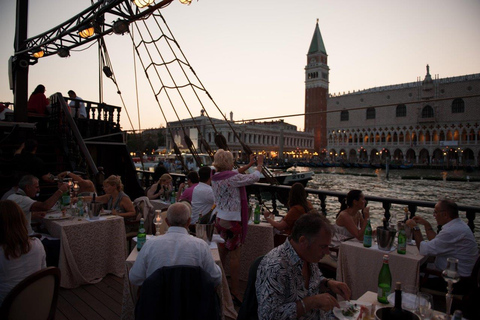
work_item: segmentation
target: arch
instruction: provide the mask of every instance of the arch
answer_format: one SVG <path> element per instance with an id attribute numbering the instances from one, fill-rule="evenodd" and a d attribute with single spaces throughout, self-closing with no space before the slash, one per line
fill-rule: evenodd
<path id="1" fill-rule="evenodd" d="M 406 161 L 411 163 L 415 163 L 416 161 L 416 154 L 414 150 L 412 149 L 408 149 L 406 153 Z"/>
<path id="2" fill-rule="evenodd" d="M 428 165 L 430 162 L 429 154 L 428 150 L 424 148 L 424 149 L 421 150 L 419 154 L 419 163 Z"/>
<path id="3" fill-rule="evenodd" d="M 406 117 L 407 110 L 406 109 L 406 105 L 404 104 L 399 104 L 398 106 L 397 104 L 396 111 L 396 117 Z"/>
<path id="4" fill-rule="evenodd" d="M 380 134 L 377 132 L 375 135 L 375 143 L 377 143 L 377 145 L 380 141 Z"/>
<path id="5" fill-rule="evenodd" d="M 465 149 L 463 152 L 462 158 L 463 156 L 463 164 L 472 166 L 472 165 L 476 164 L 473 162 L 475 161 L 474 152 L 469 148 Z"/>
<path id="6" fill-rule="evenodd" d="M 429 130 L 427 130 L 425 134 L 425 142 L 429 142 L 427 143 L 431 142 L 431 135 Z"/>
<path id="7" fill-rule="evenodd" d="M 453 134 L 453 140 L 455 141 L 459 141 L 460 139 L 460 135 L 458 129 L 456 129 Z"/>
<path id="8" fill-rule="evenodd" d="M 445 134 L 443 130 L 441 130 L 439 136 L 439 141 L 445 141 Z"/>
<path id="9" fill-rule="evenodd" d="M 412 132 L 411 137 L 411 139 L 412 143 L 416 145 L 417 143 L 417 136 L 416 132 Z"/>
<path id="10" fill-rule="evenodd" d="M 453 141 L 453 135 L 451 130 L 449 130 L 447 131 L 446 140 L 451 141 Z"/>
<path id="11" fill-rule="evenodd" d="M 386 142 L 386 137 L 384 131 L 381 135 L 380 140 L 383 144 L 384 143 Z"/>
<path id="12" fill-rule="evenodd" d="M 369 142 L 369 137 L 367 133 L 364 137 L 364 144 L 368 144 Z"/>
<path id="13" fill-rule="evenodd" d="M 423 131 L 419 131 L 418 142 L 421 144 L 425 144 L 425 136 Z"/>
<path id="14" fill-rule="evenodd" d="M 422 118 L 433 118 L 434 116 L 434 110 L 430 105 L 426 105 L 422 110 L 421 115 Z"/>
<path id="15" fill-rule="evenodd" d="M 475 140 L 475 133 L 474 129 L 471 129 L 468 134 L 468 141 L 470 142 L 474 142 Z"/>
<path id="16" fill-rule="evenodd" d="M 397 161 L 403 161 L 403 153 L 401 149 L 396 149 L 394 152 L 394 154 L 393 159 Z"/>
<path id="17" fill-rule="evenodd" d="M 386 136 L 386 141 L 387 143 L 391 143 L 392 141 L 392 136 L 390 132 L 388 132 Z"/>
<path id="18" fill-rule="evenodd" d="M 355 149 L 350 149 L 348 158 L 349 162 L 356 162 L 357 160 L 357 153 Z"/>
<path id="19" fill-rule="evenodd" d="M 375 108 L 371 107 L 369 108 L 367 108 L 366 113 L 366 117 L 367 121 L 369 119 L 375 119 L 376 117 L 376 112 Z"/>
<path id="20" fill-rule="evenodd" d="M 405 139 L 404 133 L 402 132 L 400 132 L 398 142 L 400 143 L 404 143 Z"/>
<path id="21" fill-rule="evenodd" d="M 453 100 L 451 107 L 451 112 L 454 113 L 464 113 L 465 109 L 465 104 L 464 100 L 460 98 L 457 98 Z"/>
<path id="22" fill-rule="evenodd" d="M 375 149 L 375 148 L 371 150 L 370 155 L 370 162 L 375 163 L 375 162 L 379 162 L 380 158 L 380 155 L 377 149 Z"/>
<path id="23" fill-rule="evenodd" d="M 383 148 L 381 152 L 380 151 L 381 157 L 382 160 L 386 160 L 388 156 L 389 157 L 391 158 L 391 154 L 389 150 L 390 149 L 384 148 Z"/>
<path id="24" fill-rule="evenodd" d="M 437 131 L 435 129 L 433 132 L 433 140 L 432 140 L 434 143 L 438 143 L 439 141 L 439 135 Z"/>
<path id="25" fill-rule="evenodd" d="M 406 131 L 405 136 L 405 143 L 408 143 L 406 144 L 410 143 L 411 139 L 411 136 L 409 131 Z"/>
<path id="26" fill-rule="evenodd" d="M 349 111 L 345 110 L 342 110 L 340 114 L 340 121 L 348 121 L 349 119 Z"/>
<path id="27" fill-rule="evenodd" d="M 432 154 L 432 164 L 442 164 L 444 162 L 444 158 L 443 151 L 440 149 L 438 148 L 434 150 Z"/>
<path id="28" fill-rule="evenodd" d="M 367 162 L 368 160 L 368 154 L 366 150 L 367 149 L 362 148 L 358 150 L 359 154 L 359 160 L 362 162 Z"/>
<path id="29" fill-rule="evenodd" d="M 358 137 L 356 133 L 355 133 L 353 137 L 353 143 L 356 144 L 358 143 Z"/>
<path id="30" fill-rule="evenodd" d="M 342 148 L 339 152 L 338 157 L 343 161 L 347 159 L 347 154 L 345 150 L 343 149 Z"/>
<path id="31" fill-rule="evenodd" d="M 393 143 L 398 143 L 398 136 L 396 132 L 394 132 L 393 137 Z"/>

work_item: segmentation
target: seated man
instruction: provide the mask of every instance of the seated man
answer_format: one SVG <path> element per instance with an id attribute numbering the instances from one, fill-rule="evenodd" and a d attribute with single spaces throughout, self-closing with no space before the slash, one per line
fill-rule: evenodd
<path id="1" fill-rule="evenodd" d="M 188 201 L 191 205 L 193 191 L 198 184 L 199 182 L 199 177 L 197 172 L 193 171 L 191 171 L 186 175 L 188 188 L 185 189 L 185 183 L 180 184 L 177 194 L 177 201 Z"/>
<path id="2" fill-rule="evenodd" d="M 21 178 L 18 184 L 18 189 L 16 193 L 9 196 L 8 199 L 17 203 L 25 214 L 27 221 L 27 230 L 29 235 L 33 234 L 34 232 L 31 226 L 32 217 L 35 219 L 40 219 L 45 217 L 46 212 L 53 207 L 60 198 L 64 192 L 68 190 L 68 185 L 64 183 L 59 184 L 59 189 L 49 198 L 46 201 L 42 202 L 34 200 L 40 190 L 38 177 L 37 178 L 32 175 L 26 175 Z M 57 266 L 60 247 L 59 240 L 55 240 L 41 239 L 47 255 L 47 266 Z"/>
<path id="3" fill-rule="evenodd" d="M 349 288 L 345 283 L 325 278 L 318 268 L 318 263 L 323 256 L 329 253 L 329 245 L 331 241 L 332 231 L 330 224 L 326 218 L 321 215 L 312 213 L 303 215 L 296 221 L 290 238 L 283 244 L 270 251 L 262 260 L 257 271 L 256 290 L 258 302 L 258 313 L 259 319 L 295 319 L 299 318 L 306 319 L 321 319 L 321 311 L 328 311 L 340 306 L 338 302 L 331 294 L 325 293 L 328 289 L 348 300 L 351 293 Z"/>
<path id="4" fill-rule="evenodd" d="M 141 286 L 146 278 L 158 269 L 165 266 L 186 265 L 199 266 L 211 276 L 216 286 L 221 284 L 222 278 L 221 270 L 219 266 L 215 264 L 208 245 L 201 239 L 190 236 L 187 230 L 190 223 L 190 212 L 189 207 L 185 204 L 180 202 L 170 205 L 167 212 L 166 222 L 169 226 L 168 232 L 164 235 L 147 241 L 142 248 L 129 274 L 130 282 L 134 285 Z"/>
<path id="5" fill-rule="evenodd" d="M 458 207 L 456 203 L 450 200 L 441 200 L 435 206 L 433 214 L 438 225 L 442 226 L 442 230 L 437 234 L 433 229 L 429 222 L 418 216 L 413 217 L 413 219 L 407 220 L 406 224 L 412 229 L 413 235 L 420 254 L 435 257 L 435 268 L 442 271 L 447 267 L 447 258 L 451 257 L 459 259 L 458 268 L 458 272 L 461 277 L 466 277 L 470 276 L 478 255 L 478 247 L 473 233 L 466 223 L 459 218 Z M 426 234 L 429 241 L 424 241 L 418 224 L 424 225 Z M 442 283 L 441 287 L 445 287 L 445 282 L 440 278 Z"/>
<path id="6" fill-rule="evenodd" d="M 212 187 L 210 186 L 211 176 L 211 168 L 207 166 L 200 168 L 198 173 L 200 182 L 198 184 L 194 189 L 192 195 L 192 214 L 191 225 L 196 224 L 201 214 L 203 216 L 210 212 L 213 206 L 214 202 L 214 196 Z"/>

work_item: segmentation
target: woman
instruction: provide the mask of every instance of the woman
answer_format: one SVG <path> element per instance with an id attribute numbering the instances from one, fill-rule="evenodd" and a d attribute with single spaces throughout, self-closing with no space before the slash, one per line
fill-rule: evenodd
<path id="1" fill-rule="evenodd" d="M 171 193 L 173 189 L 172 180 L 173 180 L 171 176 L 167 173 L 165 173 L 159 178 L 158 182 L 154 184 L 148 189 L 147 193 L 147 197 L 151 200 L 159 198 L 161 198 L 169 200 L 170 198 Z"/>
<path id="2" fill-rule="evenodd" d="M 367 221 L 369 218 L 369 207 L 365 207 L 366 203 L 365 198 L 361 190 L 352 190 L 347 194 L 346 203 L 343 202 L 339 213 L 337 216 L 335 225 L 336 233 L 341 236 L 350 237 L 354 237 L 360 241 L 363 241 L 364 232 L 367 225 Z"/>
<path id="3" fill-rule="evenodd" d="M 292 231 L 295 221 L 302 215 L 308 212 L 314 208 L 307 199 L 307 195 L 304 186 L 300 183 L 296 183 L 290 188 L 288 203 L 289 210 L 286 215 L 282 221 L 278 222 L 274 220 L 274 215 L 265 210 L 263 212 L 266 219 L 274 228 L 288 235 L 290 235 Z"/>
<path id="4" fill-rule="evenodd" d="M 27 108 L 28 112 L 30 112 L 40 114 L 47 114 L 47 107 L 50 103 L 49 99 L 46 98 L 45 94 L 44 94 L 46 90 L 44 86 L 40 84 L 36 88 L 32 93 L 28 101 Z"/>
<path id="5" fill-rule="evenodd" d="M 123 185 L 121 181 L 121 176 L 112 175 L 103 181 L 103 188 L 106 194 L 101 196 L 96 197 L 96 201 L 101 202 L 107 205 L 107 210 L 111 210 L 112 215 L 118 215 L 124 217 L 133 217 L 136 215 L 134 206 L 128 195 L 123 192 Z M 86 199 L 91 199 L 91 197 L 86 197 Z"/>
<path id="6" fill-rule="evenodd" d="M 2 304 L 5 297 L 16 285 L 30 275 L 46 267 L 46 254 L 43 246 L 41 242 L 38 238 L 28 238 L 27 221 L 23 212 L 19 206 L 14 202 L 10 200 L 0 201 L 0 305 Z"/>
<path id="7" fill-rule="evenodd" d="M 216 215 L 216 220 L 215 225 L 220 236 L 225 240 L 225 244 L 219 244 L 219 254 L 223 264 L 228 254 L 230 258 L 231 290 L 233 300 L 237 304 L 241 303 L 237 297 L 239 292 L 239 262 L 240 246 L 245 240 L 248 223 L 248 206 L 245 186 L 249 185 L 256 182 L 260 179 L 260 174 L 263 164 L 263 155 L 257 156 L 257 167 L 255 173 L 243 175 L 244 174 L 238 174 L 243 172 L 255 162 L 253 155 L 250 158 L 250 163 L 240 169 L 233 171 L 234 161 L 231 152 L 220 149 L 215 153 L 213 165 L 217 172 L 212 178 L 211 182 L 215 200 L 216 207 L 214 211 Z"/>

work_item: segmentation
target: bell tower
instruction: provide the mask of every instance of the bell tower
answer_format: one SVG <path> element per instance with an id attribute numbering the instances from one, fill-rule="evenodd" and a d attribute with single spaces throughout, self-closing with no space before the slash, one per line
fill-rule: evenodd
<path id="1" fill-rule="evenodd" d="M 318 18 L 313 36 L 307 55 L 307 64 L 305 68 L 305 131 L 314 131 L 314 145 L 315 151 L 319 152 L 327 146 L 327 126 L 326 121 L 327 117 L 326 113 L 327 107 L 329 68 L 327 64 L 327 54 L 319 28 Z"/>

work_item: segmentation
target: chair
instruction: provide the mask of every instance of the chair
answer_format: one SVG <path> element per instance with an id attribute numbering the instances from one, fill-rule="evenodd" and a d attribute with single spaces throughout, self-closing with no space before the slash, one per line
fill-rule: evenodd
<path id="1" fill-rule="evenodd" d="M 200 266 L 189 266 L 182 265 L 163 267 L 158 269 L 146 279 L 142 285 L 139 297 L 135 309 L 135 319 L 149 320 L 158 319 L 166 320 L 168 319 L 183 320 L 202 320 L 206 319 L 217 320 L 221 318 L 220 302 L 212 278 Z"/>
<path id="2" fill-rule="evenodd" d="M 480 300 L 480 255 L 479 255 L 469 277 L 462 277 L 458 283 L 454 285 L 453 296 L 454 304 L 463 311 L 465 317 L 470 318 L 468 319 L 480 318 L 480 313 L 478 307 L 478 303 Z M 436 296 L 444 298 L 446 293 L 446 284 L 440 289 L 425 287 L 429 276 L 432 275 L 442 278 L 441 271 L 433 269 L 425 268 L 424 270 L 424 275 L 420 280 L 420 291 L 432 294 L 434 297 Z"/>
<path id="3" fill-rule="evenodd" d="M 257 300 L 255 284 L 257 276 L 257 271 L 258 267 L 264 256 L 263 255 L 256 258 L 250 267 L 249 272 L 247 284 L 243 298 L 243 302 L 238 314 L 237 320 L 258 320 L 258 302 Z"/>
<path id="4" fill-rule="evenodd" d="M 49 267 L 38 271 L 29 276 L 15 286 L 5 298 L 0 309 L 0 319 L 19 320 L 47 320 L 54 319 L 56 309 L 59 290 L 60 278 L 60 270 L 55 267 Z"/>

